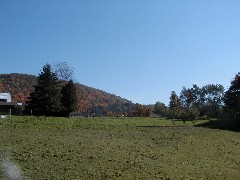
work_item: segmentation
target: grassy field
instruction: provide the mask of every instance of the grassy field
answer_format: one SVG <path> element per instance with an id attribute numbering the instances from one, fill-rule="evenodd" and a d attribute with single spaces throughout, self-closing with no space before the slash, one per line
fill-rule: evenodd
<path id="1" fill-rule="evenodd" d="M 157 118 L 84 118 L 80 119 L 32 117 L 13 117 L 10 119 L 0 119 L 0 179 L 7 179 L 12 173 L 24 179 L 218 179 L 240 179 L 240 132 L 235 132 L 216 129 L 211 129 L 200 127 L 194 127 L 192 122 L 187 122 L 184 127 L 182 122 L 177 122 L 174 126 L 171 121 Z M 196 124 L 204 123 L 208 121 L 197 121 Z"/>

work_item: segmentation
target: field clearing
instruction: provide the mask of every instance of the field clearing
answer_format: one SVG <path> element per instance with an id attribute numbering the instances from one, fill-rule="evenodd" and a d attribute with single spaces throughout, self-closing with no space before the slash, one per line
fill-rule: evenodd
<path id="1" fill-rule="evenodd" d="M 169 120 L 154 118 L 83 118 L 79 119 L 32 117 L 13 117 L 10 119 L 0 119 L 0 179 L 7 179 L 8 174 L 4 168 L 3 162 L 15 163 L 21 173 L 22 179 L 240 179 L 240 133 L 230 131 L 215 129 L 211 129 L 200 127 L 194 127 L 192 122 L 186 122 L 185 127 L 181 121 L 174 124 Z M 195 123 L 196 124 L 207 122 L 202 120 Z"/>

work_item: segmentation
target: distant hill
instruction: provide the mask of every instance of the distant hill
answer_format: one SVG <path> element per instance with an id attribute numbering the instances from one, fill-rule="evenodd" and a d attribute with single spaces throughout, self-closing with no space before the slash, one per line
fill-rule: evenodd
<path id="1" fill-rule="evenodd" d="M 76 83 L 78 102 L 78 111 L 84 114 L 88 114 L 105 115 L 113 115 L 122 114 L 126 113 L 134 108 L 134 104 L 130 101 L 126 99 L 120 97 L 100 90 Z M 37 83 L 37 77 L 33 75 L 13 73 L 11 74 L 0 74 L 0 92 L 10 92 L 12 96 L 12 102 L 20 102 L 24 103 L 27 99 L 30 93 L 34 90 L 33 86 Z"/>

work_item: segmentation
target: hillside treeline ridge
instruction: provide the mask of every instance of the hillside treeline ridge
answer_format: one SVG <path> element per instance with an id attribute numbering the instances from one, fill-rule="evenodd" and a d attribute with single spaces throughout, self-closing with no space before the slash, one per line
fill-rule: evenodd
<path id="1" fill-rule="evenodd" d="M 123 114 L 126 114 L 134 109 L 135 104 L 128 100 L 101 90 L 83 85 L 79 83 L 75 83 L 76 88 L 77 92 L 77 102 L 78 106 L 77 110 L 80 114 L 89 115 L 93 114 L 101 116 L 109 115 L 108 116 Z M 30 93 L 34 91 L 34 86 L 37 82 L 37 76 L 33 75 L 16 73 L 12 73 L 10 74 L 0 74 L 0 92 L 10 92 L 12 97 L 13 102 L 25 103 L 28 99 Z"/>

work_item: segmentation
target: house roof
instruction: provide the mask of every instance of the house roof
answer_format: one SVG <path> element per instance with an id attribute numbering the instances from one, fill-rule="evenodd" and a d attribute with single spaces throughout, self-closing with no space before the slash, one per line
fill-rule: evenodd
<path id="1" fill-rule="evenodd" d="M 6 100 L 8 102 L 12 102 L 11 95 L 10 93 L 0 93 L 0 99 Z"/>

